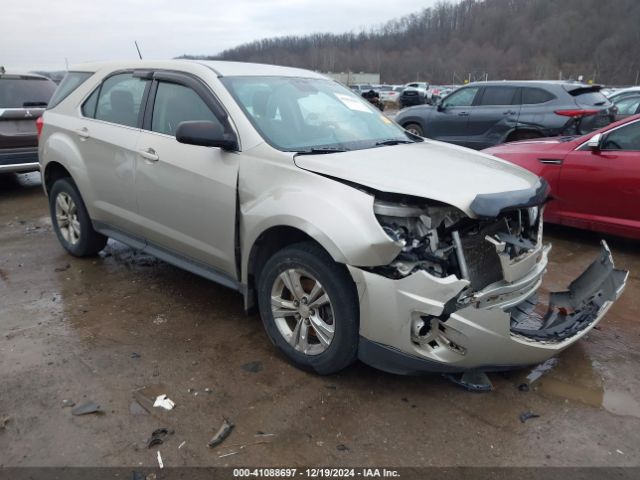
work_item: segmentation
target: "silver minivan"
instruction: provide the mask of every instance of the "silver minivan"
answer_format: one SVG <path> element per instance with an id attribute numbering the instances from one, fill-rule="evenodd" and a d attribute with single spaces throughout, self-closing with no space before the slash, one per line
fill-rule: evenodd
<path id="1" fill-rule="evenodd" d="M 597 259 L 564 291 L 538 296 L 550 246 L 542 242 L 543 208 L 549 193 L 546 181 L 501 159 L 409 134 L 353 92 L 334 81 L 311 71 L 256 64 L 181 60 L 155 62 L 145 61 L 73 67 L 63 84 L 72 84 L 58 104 L 44 112 L 39 154 L 55 232 L 63 247 L 74 256 L 95 255 L 111 238 L 241 292 L 246 310 L 257 308 L 271 341 L 295 365 L 324 375 L 343 369 L 358 358 L 380 369 L 398 373 L 455 372 L 510 368 L 546 360 L 578 340 L 597 324 L 625 287 L 627 272 L 616 269 L 605 242 Z"/>

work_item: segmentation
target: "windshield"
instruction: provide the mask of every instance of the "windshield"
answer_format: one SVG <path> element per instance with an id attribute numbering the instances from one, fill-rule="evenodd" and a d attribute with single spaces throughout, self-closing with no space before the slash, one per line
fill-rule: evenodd
<path id="1" fill-rule="evenodd" d="M 387 144 L 413 142 L 402 128 L 390 120 L 368 102 L 336 82 L 330 80 L 281 77 L 254 77 L 225 77 L 221 79 L 254 126 L 268 143 L 280 150 L 302 152 L 358 150 Z"/>

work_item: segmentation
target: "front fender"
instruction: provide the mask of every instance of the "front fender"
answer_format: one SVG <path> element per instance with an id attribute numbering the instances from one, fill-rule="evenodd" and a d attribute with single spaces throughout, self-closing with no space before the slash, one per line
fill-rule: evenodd
<path id="1" fill-rule="evenodd" d="M 390 240 L 376 219 L 373 210 L 373 196 L 335 180 L 292 166 L 282 166 L 267 179 L 258 174 L 259 169 L 249 167 L 243 170 L 242 165 L 239 183 L 240 209 L 240 233 L 242 253 L 241 274 L 243 279 L 247 279 L 249 253 L 260 235 L 272 227 L 285 226 L 299 229 L 316 240 L 331 256 L 336 262 L 357 266 L 375 266 L 388 264 L 399 254 L 400 248 Z"/>

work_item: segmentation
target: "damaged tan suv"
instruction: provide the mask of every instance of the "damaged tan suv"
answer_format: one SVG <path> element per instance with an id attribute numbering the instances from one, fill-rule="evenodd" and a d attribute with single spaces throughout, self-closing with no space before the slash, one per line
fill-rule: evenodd
<path id="1" fill-rule="evenodd" d="M 501 159 L 409 134 L 350 90 L 314 72 L 266 65 L 199 61 L 140 62 L 78 66 L 68 74 L 76 88 L 44 115 L 39 154 L 55 232 L 64 248 L 74 256 L 93 255 L 104 247 L 109 237 L 241 292 L 247 310 L 257 306 L 270 339 L 292 364 L 326 375 L 344 368 L 357 359 L 381 369 L 395 373 L 457 372 L 508 368 L 542 361 L 571 345 L 596 325 L 624 288 L 628 272 L 615 269 L 610 252 L 604 242 L 599 256 L 565 291 L 537 298 L 550 247 L 542 240 L 542 216 L 548 188 L 542 179 Z"/>

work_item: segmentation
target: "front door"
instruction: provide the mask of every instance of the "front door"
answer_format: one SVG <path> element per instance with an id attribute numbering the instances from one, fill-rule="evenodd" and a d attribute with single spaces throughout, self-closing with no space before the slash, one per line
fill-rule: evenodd
<path id="1" fill-rule="evenodd" d="M 215 148 L 181 144 L 175 138 L 176 130 L 180 122 L 194 120 L 223 122 L 211 107 L 215 99 L 197 80 L 179 74 L 156 72 L 149 100 L 151 107 L 139 139 L 135 184 L 141 222 L 145 238 L 149 244 L 198 262 L 236 278 L 235 249 L 236 205 L 236 190 L 239 154 Z"/>
<path id="2" fill-rule="evenodd" d="M 427 131 L 423 132 L 426 137 L 434 139 L 464 146 L 467 140 L 467 134 L 468 121 L 471 114 L 473 102 L 480 87 L 464 87 L 454 92 L 443 100 L 442 104 L 433 114 L 433 120 L 427 124 Z"/>

